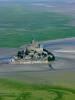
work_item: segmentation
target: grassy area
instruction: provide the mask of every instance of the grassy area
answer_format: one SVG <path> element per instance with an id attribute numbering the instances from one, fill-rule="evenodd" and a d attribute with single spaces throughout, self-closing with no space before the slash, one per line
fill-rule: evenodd
<path id="1" fill-rule="evenodd" d="M 31 8 L 29 9 L 25 7 L 27 6 L 21 6 L 18 5 L 14 6 L 2 7 L 0 10 L 0 47 L 18 47 L 24 44 L 24 43 L 28 43 L 29 42 L 33 39 L 40 40 L 38 41 L 43 40 L 47 40 L 59 38 L 71 37 L 75 36 L 75 26 L 71 26 L 69 23 L 71 22 L 72 18 L 72 17 L 61 14 L 54 12 L 43 11 L 42 9 L 42 11 L 34 10 L 30 10 Z"/>
<path id="2" fill-rule="evenodd" d="M 75 100 L 75 90 L 73 89 L 66 88 L 62 87 L 51 86 L 47 85 L 44 85 L 40 84 L 42 85 L 27 84 L 11 80 L 4 79 L 0 79 L 0 100 Z"/>

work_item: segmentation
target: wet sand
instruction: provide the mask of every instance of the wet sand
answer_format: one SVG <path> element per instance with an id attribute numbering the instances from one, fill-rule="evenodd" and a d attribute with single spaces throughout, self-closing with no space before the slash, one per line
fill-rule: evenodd
<path id="1" fill-rule="evenodd" d="M 68 86 L 69 85 L 70 87 L 70 85 L 74 87 L 75 83 L 75 55 L 74 51 L 72 55 L 72 53 L 66 53 L 56 52 L 56 50 L 72 50 L 70 49 L 74 50 L 73 49 L 75 50 L 75 46 L 74 43 L 75 39 L 73 37 L 73 41 L 71 38 L 70 41 L 66 39 L 65 38 L 65 42 L 63 38 L 63 40 L 58 40 L 59 42 L 60 43 L 56 42 L 49 42 L 51 41 L 46 42 L 45 41 L 45 45 L 50 51 L 54 53 L 56 58 L 55 62 L 52 63 L 52 65 L 54 69 L 55 70 L 51 70 L 47 64 L 41 64 L 25 65 L 21 65 L 1 64 L 0 67 L 0 78 L 10 78 L 27 82 L 34 83 L 49 84 L 60 85 L 60 84 L 64 85 L 64 84 Z M 15 48 L 13 49 L 12 47 L 11 49 L 7 48 L 8 49 L 4 48 L 1 48 L 0 51 L 0 56 L 4 56 L 4 55 L 6 56 L 14 54 L 17 49 Z M 49 44 L 50 43 L 56 43 L 52 45 L 46 45 L 47 44 Z M 67 45 L 66 43 L 69 41 L 71 43 Z"/>

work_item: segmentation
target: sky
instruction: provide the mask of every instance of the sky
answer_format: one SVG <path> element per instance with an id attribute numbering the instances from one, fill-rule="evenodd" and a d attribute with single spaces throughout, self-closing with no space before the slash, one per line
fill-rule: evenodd
<path id="1" fill-rule="evenodd" d="M 49 1 L 56 2 L 66 2 L 71 3 L 75 2 L 75 0 L 0 0 L 0 1 L 4 2 L 8 1 L 6 2 L 11 1 L 22 1 L 31 2 L 35 2 L 38 1 L 36 2 L 43 1 L 47 1 L 51 2 Z"/>

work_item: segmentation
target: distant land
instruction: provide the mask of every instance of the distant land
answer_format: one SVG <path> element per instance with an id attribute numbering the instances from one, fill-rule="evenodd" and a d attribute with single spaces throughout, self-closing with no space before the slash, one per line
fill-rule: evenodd
<path id="1" fill-rule="evenodd" d="M 65 12 L 69 14 L 69 13 L 74 15 L 75 7 L 75 0 L 0 0 L 0 4 L 1 8 L 3 5 L 3 7 L 9 5 L 9 6 L 12 5 L 13 5 L 13 6 L 17 4 L 18 5 L 29 5 L 39 7 L 39 6 L 46 9 L 55 11 L 60 12 L 66 13 Z"/>
<path id="2" fill-rule="evenodd" d="M 75 1 L 73 0 L 54 0 L 0 0 L 0 34 L 0 47 L 17 47 L 22 45 L 22 44 L 30 42 L 33 38 L 36 40 L 40 41 L 43 40 L 49 40 L 58 38 L 75 37 L 75 5 Z"/>

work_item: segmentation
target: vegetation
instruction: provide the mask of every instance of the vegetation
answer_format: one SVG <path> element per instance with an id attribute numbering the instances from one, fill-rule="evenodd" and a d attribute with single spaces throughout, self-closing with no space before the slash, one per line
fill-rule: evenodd
<path id="1" fill-rule="evenodd" d="M 40 40 L 38 41 L 43 40 L 47 40 L 59 38 L 71 37 L 75 36 L 75 26 L 71 26 L 69 23 L 71 22 L 72 18 L 69 16 L 68 16 L 54 12 L 43 11 L 33 10 L 33 9 L 31 10 L 27 8 L 26 7 L 26 6 L 21 7 L 23 6 L 16 5 L 18 6 L 14 6 L 2 7 L 0 10 L 0 47 L 17 47 L 25 43 L 27 43 L 31 41 L 33 39 Z"/>
<path id="2" fill-rule="evenodd" d="M 60 87 L 52 86 L 44 85 L 40 84 L 42 85 L 27 84 L 15 81 L 13 81 L 5 79 L 0 79 L 0 100 L 75 100 L 75 90 L 73 89 L 64 88 Z"/>

